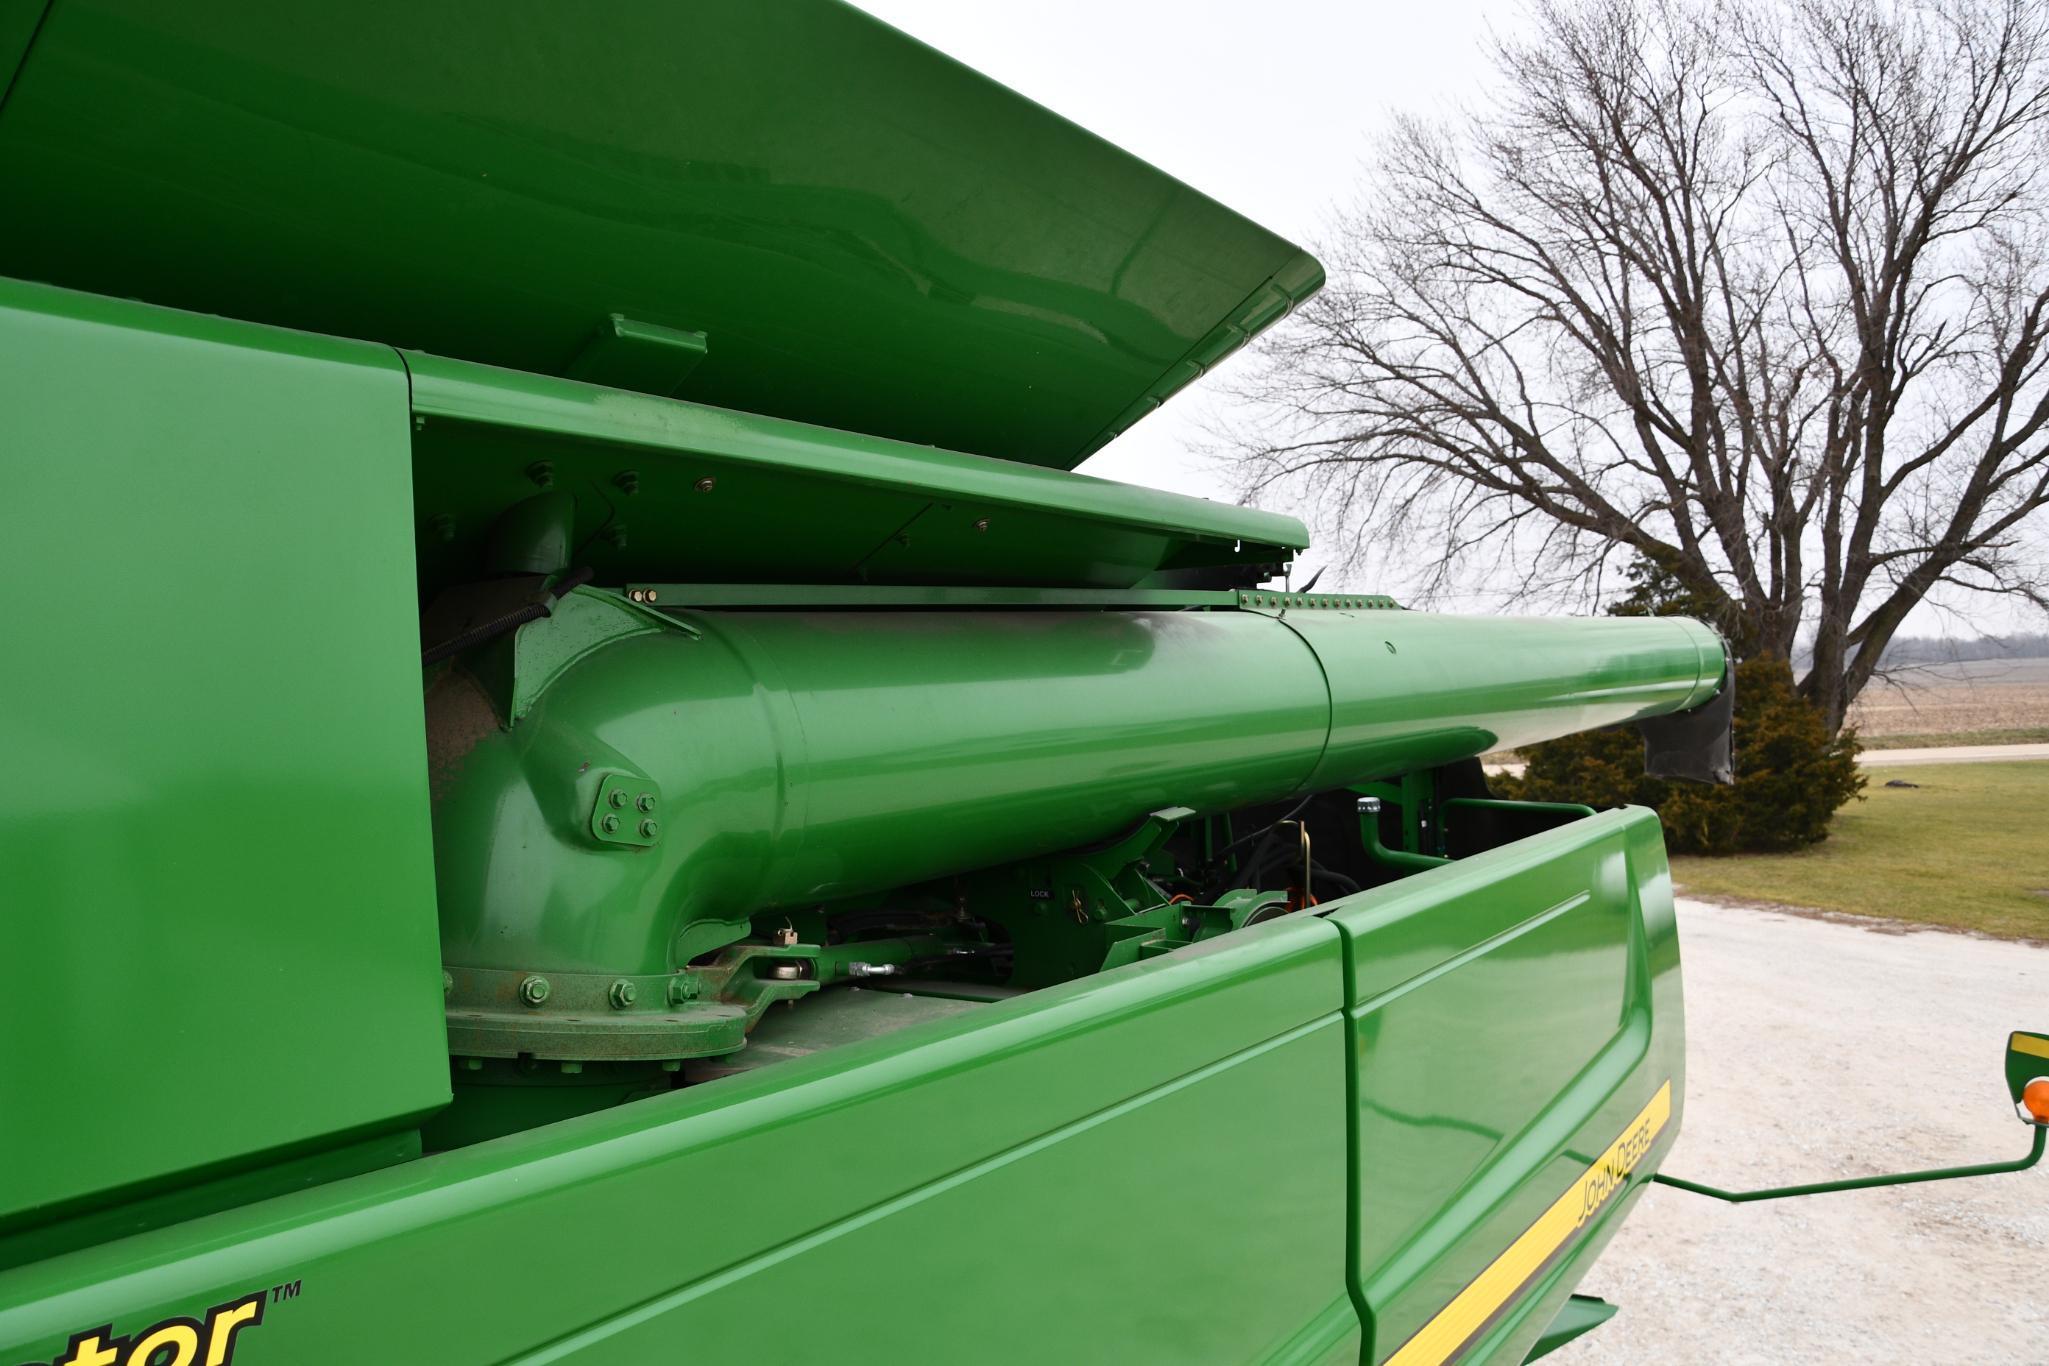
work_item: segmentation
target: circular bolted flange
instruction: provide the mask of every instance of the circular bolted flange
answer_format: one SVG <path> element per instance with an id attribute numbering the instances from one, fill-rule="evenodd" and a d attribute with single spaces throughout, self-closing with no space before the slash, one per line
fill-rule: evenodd
<path id="1" fill-rule="evenodd" d="M 548 999 L 551 989 L 547 979 L 539 975 L 530 975 L 521 982 L 519 990 L 520 998 L 529 1007 L 538 1007 Z"/>

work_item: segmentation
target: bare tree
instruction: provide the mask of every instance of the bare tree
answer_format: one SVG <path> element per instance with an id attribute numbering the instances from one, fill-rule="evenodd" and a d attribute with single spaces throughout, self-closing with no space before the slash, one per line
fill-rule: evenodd
<path id="1" fill-rule="evenodd" d="M 2049 576 L 2028 546 L 2049 498 L 2049 203 L 2049 14 L 2038 0 L 1799 0 L 1768 8 L 1685 0 L 1537 0 L 1527 34 L 1495 45 L 1498 79 L 1483 106 L 1449 123 L 1401 121 L 1386 141 L 1361 208 L 1344 219 L 1328 257 L 1333 283 L 1265 346 L 1243 388 L 1258 415 L 1232 443 L 1247 498 L 1292 498 L 1338 534 L 1342 554 L 1398 546 L 1426 595 L 1475 575 L 1509 575 L 1521 594 L 1593 593 L 1618 555 L 1647 557 L 1709 601 L 1741 652 L 1786 655 L 1811 631 L 1814 663 L 1803 685 L 1833 733 L 1908 612 L 1938 585 L 2022 596 L 2049 608 Z"/>

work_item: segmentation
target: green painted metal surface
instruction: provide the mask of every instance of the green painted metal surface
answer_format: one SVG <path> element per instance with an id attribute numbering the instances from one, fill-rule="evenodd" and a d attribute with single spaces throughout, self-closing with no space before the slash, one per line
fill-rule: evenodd
<path id="1" fill-rule="evenodd" d="M 1410 860 L 1435 831 L 1428 767 L 1511 742 L 1698 705 L 1721 674 L 1720 643 L 1690 622 L 1454 622 L 1364 598 L 1169 589 L 973 585 L 755 584 L 711 609 L 643 599 L 679 578 L 570 591 L 543 617 L 434 667 L 422 743 L 412 488 L 477 484 L 517 516 L 477 533 L 478 556 L 536 575 L 585 541 L 518 441 L 536 433 L 617 459 L 715 444 L 788 481 L 840 441 L 839 482 L 916 497 L 919 471 L 1020 514 L 1152 541 L 1116 571 L 1128 583 L 1251 520 L 975 457 L 925 455 L 759 419 L 12 282 L 0 294 L 20 443 L 11 534 L 73 591 L 36 597 L 19 627 L 51 669 L 9 714 L 27 769 L 0 821 L 39 978 L 7 1006 L 43 1045 L 8 1057 L 10 1092 L 56 1112 L 124 1093 L 158 1118 L 147 1144 L 110 1129 L 76 1143 L 14 1129 L 12 1270 L 0 1273 L 0 1349 L 43 1361 L 96 1322 L 126 1331 L 266 1300 L 238 1360 L 359 1360 L 364 1332 L 402 1332 L 420 1359 L 638 1359 L 677 1332 L 736 1351 L 798 1284 L 842 1320 L 908 1276 L 957 1306 L 916 1326 L 933 1351 L 988 1323 L 987 1302 L 1022 1280 L 1067 1296 L 1058 1325 L 1020 1320 L 993 1356 L 1391 1359 L 1515 1242 L 1534 1202 L 1603 1153 L 1677 1057 L 1675 962 L 1656 823 L 1642 813 L 1601 815 L 1301 916 L 1236 930 L 1283 894 L 1236 887 L 1211 907 L 1171 905 L 1144 870 L 1180 822 L 1337 783 L 1390 779 Z M 926 896 L 958 874 L 957 899 L 1020 938 L 1042 908 L 991 909 L 1049 879 L 1065 896 L 1014 1000 L 671 1092 L 681 1058 L 732 1054 L 748 1021 L 870 967 L 991 943 L 971 936 L 762 943 L 758 914 L 819 930 L 863 899 Z M 1635 1155 L 1591 1225 L 1476 1330 L 1469 1358 L 1519 1359 L 1607 1237 L 1660 1148 Z M 1112 1191 L 1131 1221 L 1088 1241 L 1103 1275 L 1074 1275 L 1072 1234 Z M 440 1298 L 457 1263 L 457 1294 L 495 1307 L 488 1343 Z M 1135 1271 L 1154 1270 L 1189 1294 L 1135 1305 Z M 650 567 L 671 573 L 689 537 L 651 537 Z M 175 998 L 99 984 L 176 981 Z M 487 591 L 531 600 L 540 576 Z M 974 563 L 972 539 L 932 563 Z"/>
<path id="2" fill-rule="evenodd" d="M 1551 1318 L 1677 1131 L 1685 1084 L 1679 964 L 1670 879 L 1656 817 L 1638 808 L 1603 813 L 1335 904 L 1329 916 L 1345 936 L 1355 1106 L 1354 1289 L 1367 1323 L 1372 1361 L 1439 1361 L 1465 1349 L 1518 1362 Z M 1647 1112 L 1647 1146 L 1634 1151 L 1613 1183 L 1596 1187 L 1560 1236 L 1500 1271 L 1498 1264 Z"/>
<path id="3" fill-rule="evenodd" d="M 0 110 L 3 110 L 17 72 L 30 47 L 48 7 L 48 0 L 0 0 Z"/>
<path id="4" fill-rule="evenodd" d="M 527 1361 L 640 1362 L 684 1345 L 705 1359 L 808 1360 L 819 1345 L 797 1322 L 831 1325 L 832 1355 L 850 1361 L 1356 1360 L 1358 1327 L 1345 1291 L 1346 1120 L 1339 933 L 1328 922 L 1306 918 L 1257 927 L 1229 940 L 839 1049 L 0 1275 L 0 1347 L 14 1359 L 49 1359 L 76 1329 L 110 1321 L 117 1332 L 277 1285 L 293 1287 L 240 1342 L 238 1364 Z M 912 1288 L 920 1308 L 856 1332 Z"/>
<path id="5" fill-rule="evenodd" d="M 1531 617 L 1469 617 L 1403 612 L 1370 617 L 1370 629 L 1355 629 L 1355 619 L 1345 614 L 1291 612 L 1286 621 L 1314 649 L 1331 677 L 1372 678 L 1372 686 L 1334 693 L 1330 759 L 1309 782 L 1318 791 L 1366 777 L 1397 774 L 1645 716 L 1686 710 L 1709 700 L 1719 687 L 1724 645 L 1711 629 L 1684 618 L 1598 618 L 1568 621 Z M 1374 753 L 1386 756 L 1379 763 L 1358 762 Z"/>
<path id="6" fill-rule="evenodd" d="M 1524 1361 L 1536 1361 L 1607 1322 L 1616 1312 L 1616 1306 L 1598 1298 L 1574 1294 L 1570 1296 L 1556 1317 L 1532 1347 Z"/>
<path id="7" fill-rule="evenodd" d="M 423 579 L 431 588 L 479 576 L 501 518 L 544 491 L 571 498 L 574 555 L 605 583 L 687 580 L 761 585 L 827 583 L 1129 588 L 1166 569 L 1279 565 L 1309 541 L 1300 521 L 1292 517 L 961 453 L 408 352 L 416 418 L 415 465 Z"/>
<path id="8" fill-rule="evenodd" d="M 10 982 L 0 1016 L 0 1231 L 12 1233 L 112 1200 L 190 1188 L 256 1153 L 297 1158 L 412 1123 L 447 1100 L 412 585 L 405 375 L 391 352 L 0 280 L 0 463 L 7 472 L 0 535 L 20 573 L 6 627 L 12 643 L 0 719 L 0 904 Z M 290 1185 L 320 1173 L 302 1161 Z"/>
<path id="9" fill-rule="evenodd" d="M 164 6 L 152 0 L 56 0 L 0 118 L 0 194 L 37 212 L 0 214 L 0 273 L 547 373 L 653 385 L 709 404 L 1068 468 L 1315 290 L 1322 273 L 1299 249 L 1141 162 L 860 12 L 825 0 L 713 0 L 589 15 L 540 0 L 422 6 L 372 0 L 310 14 L 256 2 Z M 704 357 L 688 370 L 628 341 L 622 358 L 603 355 L 614 319 L 705 336 Z"/>
<path id="10" fill-rule="evenodd" d="M 1 532 L 32 569 L 9 632 L 29 661 L 0 711 L 0 903 L 23 981 L 0 1008 L 0 1359 L 44 1361 L 119 1336 L 143 1362 L 230 1340 L 238 1363 L 792 1359 L 1520 1361 L 1540 1340 L 1676 1132 L 1683 1086 L 1671 891 L 1653 817 L 1612 811 L 1453 860 L 1502 804 L 1451 795 L 1433 769 L 1499 747 L 1699 706 L 1723 677 L 1721 642 L 1687 621 L 1449 620 L 1371 597 L 1255 588 L 1307 543 L 1301 522 L 1062 473 L 1317 286 L 1316 264 L 1284 242 L 858 12 L 817 0 L 721 1 L 590 16 L 536 3 L 293 14 L 256 4 L 0 3 L 0 195 L 0 270 L 97 291 L 0 281 Z M 1308 831 L 1327 812 L 1358 853 L 1333 902 Z"/>

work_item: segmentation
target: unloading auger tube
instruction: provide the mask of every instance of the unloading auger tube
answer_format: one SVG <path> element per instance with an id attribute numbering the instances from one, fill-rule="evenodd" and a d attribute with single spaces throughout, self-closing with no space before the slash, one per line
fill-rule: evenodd
<path id="1" fill-rule="evenodd" d="M 485 666 L 453 668 L 432 678 L 428 699 L 437 870 L 453 1051 L 486 1057 L 674 1058 L 727 1052 L 743 1043 L 744 1010 L 692 996 L 674 974 L 749 933 L 750 916 L 872 894 L 1102 841 L 1163 807 L 1212 813 L 1395 775 L 1602 726 L 1685 712 L 1710 702 L 1725 678 L 1724 644 L 1692 620 L 1457 618 L 1405 611 L 653 611 L 609 593 L 580 588 L 512 640 L 510 684 L 493 693 Z"/>

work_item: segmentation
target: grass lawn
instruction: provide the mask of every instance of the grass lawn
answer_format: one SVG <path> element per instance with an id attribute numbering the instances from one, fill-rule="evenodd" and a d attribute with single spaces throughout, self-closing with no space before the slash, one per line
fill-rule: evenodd
<path id="1" fill-rule="evenodd" d="M 1861 746 L 1867 750 L 2038 743 L 2049 742 L 2049 726 L 2022 726 L 2002 728 L 1944 732 L 1906 733 L 1877 736 L 1859 736 Z"/>
<path id="2" fill-rule="evenodd" d="M 2049 942 L 2049 761 L 1885 767 L 1868 771 L 1865 796 L 1838 813 L 1826 842 L 1793 854 L 1673 858 L 1673 874 L 1683 892 L 1877 916 Z M 1914 788 L 1888 788 L 1888 780 L 1915 783 Z"/>

